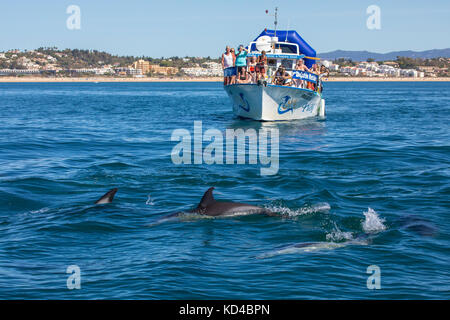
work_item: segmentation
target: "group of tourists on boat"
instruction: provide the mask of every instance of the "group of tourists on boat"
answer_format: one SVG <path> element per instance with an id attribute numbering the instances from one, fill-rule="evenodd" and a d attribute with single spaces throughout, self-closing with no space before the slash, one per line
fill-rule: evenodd
<path id="1" fill-rule="evenodd" d="M 225 51 L 222 55 L 222 65 L 224 72 L 224 85 L 229 85 L 239 83 L 255 83 L 259 80 L 265 79 L 267 64 L 267 57 L 265 51 L 262 51 L 261 55 L 257 57 L 253 56 L 248 58 L 248 50 L 243 45 L 239 45 L 237 54 L 234 48 L 226 47 Z"/>
<path id="2" fill-rule="evenodd" d="M 226 46 L 225 52 L 222 55 L 222 65 L 224 73 L 224 85 L 241 84 L 254 84 L 262 82 L 266 84 L 268 79 L 267 73 L 268 65 L 266 52 L 262 51 L 258 56 L 249 55 L 248 50 L 241 44 L 237 51 L 229 46 Z M 303 59 L 298 59 L 293 70 L 307 72 L 317 75 L 317 82 L 312 82 L 300 79 L 293 78 L 291 73 L 287 72 L 286 68 L 280 65 L 271 76 L 269 81 L 271 85 L 287 86 L 291 86 L 299 88 L 303 88 L 321 92 L 323 90 L 321 78 L 329 76 L 329 71 L 323 64 L 320 68 L 318 64 L 313 64 L 311 68 L 306 67 Z"/>

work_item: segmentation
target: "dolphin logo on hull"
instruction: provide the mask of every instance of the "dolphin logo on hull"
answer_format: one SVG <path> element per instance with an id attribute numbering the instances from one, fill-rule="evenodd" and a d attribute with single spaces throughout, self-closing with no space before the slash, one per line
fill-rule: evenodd
<path id="1" fill-rule="evenodd" d="M 289 96 L 284 96 L 282 101 L 279 105 L 278 108 L 278 112 L 279 114 L 283 114 L 290 111 L 293 111 L 293 107 L 291 101 L 291 97 Z"/>

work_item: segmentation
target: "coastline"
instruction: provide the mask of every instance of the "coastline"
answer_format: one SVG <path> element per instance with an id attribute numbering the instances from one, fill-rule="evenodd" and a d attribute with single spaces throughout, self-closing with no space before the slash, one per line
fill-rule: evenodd
<path id="1" fill-rule="evenodd" d="M 223 77 L 209 77 L 187 78 L 152 78 L 148 77 L 138 78 L 112 77 L 81 77 L 77 78 L 73 77 L 38 77 L 34 76 L 26 77 L 14 77 L 7 76 L 3 77 L 0 77 L 0 83 L 12 83 L 16 82 L 20 83 L 33 82 L 46 82 L 50 83 L 69 82 L 223 82 Z"/>
<path id="2" fill-rule="evenodd" d="M 324 82 L 450 82 L 450 77 L 422 78 L 416 78 L 404 77 L 398 78 L 366 77 L 332 77 L 328 78 L 324 78 Z"/>
<path id="3" fill-rule="evenodd" d="M 0 76 L 0 83 L 25 83 L 42 82 L 49 83 L 78 82 L 90 82 L 94 83 L 99 82 L 223 82 L 223 77 L 209 77 L 187 78 L 154 78 L 146 77 L 142 78 L 102 77 L 82 77 L 78 78 L 66 77 L 38 77 L 34 76 L 26 77 L 22 77 Z M 363 77 L 331 77 L 325 79 L 325 82 L 450 82 L 450 77 L 446 78 L 442 77 L 434 78 L 385 78 Z"/>

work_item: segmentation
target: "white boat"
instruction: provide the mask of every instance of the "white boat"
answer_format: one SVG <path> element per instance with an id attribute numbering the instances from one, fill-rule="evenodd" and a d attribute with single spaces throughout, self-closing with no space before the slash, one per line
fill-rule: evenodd
<path id="1" fill-rule="evenodd" d="M 296 31 L 288 31 L 264 30 L 248 47 L 248 56 L 259 56 L 264 49 L 266 53 L 268 63 L 266 73 L 266 78 L 258 83 L 249 83 L 225 85 L 224 88 L 232 102 L 234 115 L 241 117 L 262 121 L 293 120 L 319 116 L 325 117 L 325 102 L 320 91 L 321 85 L 319 76 L 308 72 L 295 70 L 295 66 L 298 59 L 303 59 L 308 67 L 315 63 L 316 52 L 300 37 Z M 288 74 L 293 78 L 289 85 L 280 86 L 273 83 L 275 73 L 279 66 L 283 66 Z M 304 88 L 307 82 L 313 83 L 314 89 Z"/>
<path id="2" fill-rule="evenodd" d="M 320 93 L 307 89 L 292 87 L 280 86 L 268 84 L 267 86 L 254 84 L 235 84 L 224 87 L 232 101 L 234 114 L 240 117 L 263 121 L 292 120 L 297 119 L 301 119 L 318 116 L 325 117 L 325 102 Z"/>

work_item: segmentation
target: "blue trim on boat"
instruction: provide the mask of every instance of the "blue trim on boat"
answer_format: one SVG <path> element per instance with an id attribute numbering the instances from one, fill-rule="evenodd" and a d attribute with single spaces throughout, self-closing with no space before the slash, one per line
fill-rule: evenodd
<path id="1" fill-rule="evenodd" d="M 288 88 L 293 89 L 300 90 L 313 93 L 319 96 L 321 95 L 317 92 L 309 89 L 293 87 L 289 86 L 284 86 L 268 84 L 267 86 L 274 87 Z"/>
<path id="2" fill-rule="evenodd" d="M 287 54 L 266 54 L 267 58 L 273 58 L 292 59 L 301 59 L 305 57 L 305 55 L 303 54 L 299 55 L 293 54 L 289 54 L 285 53 Z M 262 55 L 259 53 L 249 53 L 248 56 L 251 57 L 255 56 L 256 57 Z"/>

